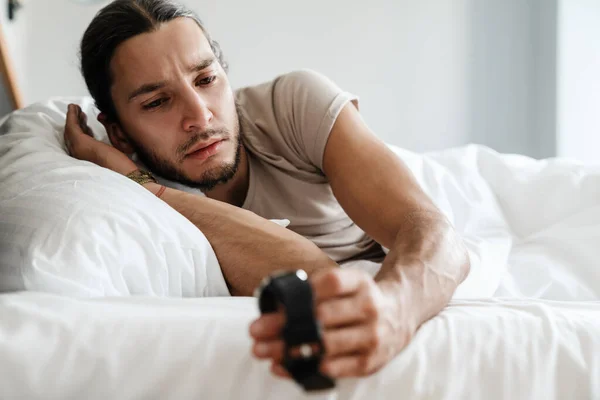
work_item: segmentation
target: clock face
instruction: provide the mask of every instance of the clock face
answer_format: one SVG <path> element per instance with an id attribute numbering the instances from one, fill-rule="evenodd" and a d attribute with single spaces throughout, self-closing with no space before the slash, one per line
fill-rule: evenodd
<path id="1" fill-rule="evenodd" d="M 255 290 L 253 296 L 259 298 L 262 291 L 273 279 L 283 276 L 292 274 L 297 276 L 300 280 L 305 281 L 308 279 L 307 273 L 304 270 L 300 269 L 298 270 L 284 270 L 276 271 L 267 276 L 262 279 L 260 284 Z"/>

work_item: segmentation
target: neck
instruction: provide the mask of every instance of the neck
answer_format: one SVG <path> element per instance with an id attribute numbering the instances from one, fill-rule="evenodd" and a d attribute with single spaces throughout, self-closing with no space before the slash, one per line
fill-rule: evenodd
<path id="1" fill-rule="evenodd" d="M 240 149 L 240 161 L 237 171 L 232 179 L 225 183 L 217 186 L 211 190 L 205 192 L 205 195 L 210 198 L 231 204 L 238 207 L 242 206 L 245 200 L 248 191 L 249 181 L 249 166 L 248 157 L 243 143 Z"/>

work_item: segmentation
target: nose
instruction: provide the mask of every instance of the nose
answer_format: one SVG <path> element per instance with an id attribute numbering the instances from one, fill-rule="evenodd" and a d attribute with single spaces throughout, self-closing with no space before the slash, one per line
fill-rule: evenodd
<path id="1" fill-rule="evenodd" d="M 182 123 L 184 131 L 189 132 L 203 132 L 208 128 L 213 118 L 213 114 L 210 110 L 207 102 L 200 93 L 193 89 L 187 91 L 187 92 L 183 99 L 183 118 Z"/>

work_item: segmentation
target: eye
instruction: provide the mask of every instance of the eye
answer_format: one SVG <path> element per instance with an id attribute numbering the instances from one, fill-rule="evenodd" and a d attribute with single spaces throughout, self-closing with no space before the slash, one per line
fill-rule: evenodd
<path id="1" fill-rule="evenodd" d="M 167 98 L 160 98 L 148 103 L 143 105 L 143 108 L 147 110 L 156 108 L 160 106 L 168 100 Z"/>
<path id="2" fill-rule="evenodd" d="M 199 80 L 197 81 L 197 85 L 204 86 L 210 85 L 212 83 L 217 79 L 216 75 L 213 75 Z"/>

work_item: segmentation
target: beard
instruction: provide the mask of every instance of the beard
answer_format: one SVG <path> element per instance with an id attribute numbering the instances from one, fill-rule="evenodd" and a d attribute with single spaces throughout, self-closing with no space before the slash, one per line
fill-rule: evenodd
<path id="1" fill-rule="evenodd" d="M 135 152 L 139 160 L 153 173 L 168 180 L 201 190 L 203 192 L 210 191 L 218 185 L 226 183 L 234 177 L 238 170 L 241 159 L 242 146 L 240 122 L 240 111 L 236 104 L 236 122 L 233 133 L 226 129 L 211 129 L 201 132 L 194 132 L 188 141 L 177 148 L 177 162 L 174 162 L 160 156 L 156 152 L 140 143 L 133 140 L 129 136 L 129 141 Z M 233 161 L 205 171 L 199 179 L 191 179 L 179 166 L 185 158 L 187 151 L 200 141 L 206 141 L 213 137 L 219 137 L 230 138 L 234 141 L 235 153 Z"/>

